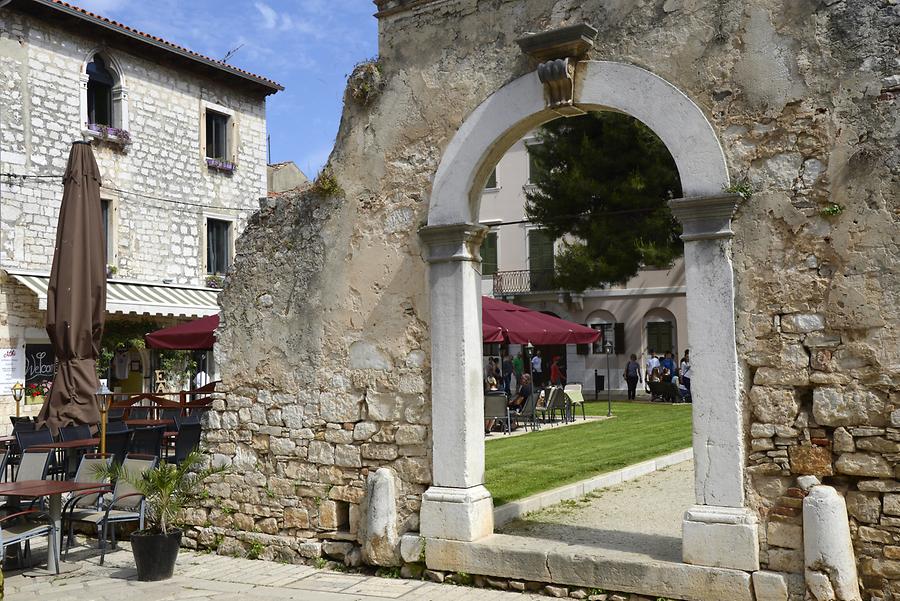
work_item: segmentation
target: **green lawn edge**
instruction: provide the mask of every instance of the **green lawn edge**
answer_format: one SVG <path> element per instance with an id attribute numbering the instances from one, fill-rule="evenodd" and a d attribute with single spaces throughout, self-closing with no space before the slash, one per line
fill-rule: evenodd
<path id="1" fill-rule="evenodd" d="M 492 494 L 495 506 L 500 505 L 674 452 L 691 446 L 691 405 L 675 405 L 617 401 L 612 404 L 614 419 L 589 421 L 566 427 L 544 426 L 542 430 L 522 436 L 489 438 L 485 445 L 485 485 Z M 594 402 L 586 405 L 588 415 L 606 415 L 607 403 Z"/>

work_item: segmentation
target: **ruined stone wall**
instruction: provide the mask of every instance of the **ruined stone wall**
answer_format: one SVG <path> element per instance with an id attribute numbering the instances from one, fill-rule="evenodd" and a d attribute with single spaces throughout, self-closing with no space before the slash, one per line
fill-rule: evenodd
<path id="1" fill-rule="evenodd" d="M 743 369 L 748 457 L 747 491 L 763 522 L 762 560 L 770 570 L 796 574 L 801 568 L 798 474 L 818 474 L 848 495 L 863 579 L 870 591 L 890 599 L 892 582 L 900 582 L 895 464 L 900 455 L 898 375 L 900 340 L 896 195 L 898 190 L 897 41 L 900 37 L 900 9 L 891 2 L 715 2 L 711 0 L 573 1 L 444 0 L 424 3 L 382 2 L 394 8 L 380 20 L 380 93 L 349 95 L 331 167 L 343 191 L 330 201 L 313 194 L 283 197 L 253 222 L 240 246 L 237 270 L 222 298 L 225 326 L 220 345 L 229 395 L 218 404 L 208 439 L 220 462 L 232 464 L 232 472 L 197 517 L 202 541 L 247 549 L 261 530 L 280 552 L 321 553 L 320 540 L 353 540 L 366 472 L 377 466 L 393 466 L 400 478 L 400 505 L 405 527 L 414 528 L 418 498 L 429 479 L 429 362 L 427 272 L 416 231 L 426 221 L 430 184 L 443 151 L 460 124 L 490 93 L 533 68 L 513 41 L 523 34 L 587 20 L 600 30 L 592 58 L 637 64 L 669 80 L 704 110 L 720 137 L 734 181 L 747 180 L 756 191 L 734 217 L 738 355 Z M 349 502 L 349 535 L 334 525 L 332 507 Z"/>

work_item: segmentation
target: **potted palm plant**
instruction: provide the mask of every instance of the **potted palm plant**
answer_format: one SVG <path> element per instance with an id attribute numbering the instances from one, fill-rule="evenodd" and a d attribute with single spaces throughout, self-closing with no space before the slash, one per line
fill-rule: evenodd
<path id="1" fill-rule="evenodd" d="M 109 466 L 97 466 L 98 475 L 114 480 L 122 478 L 145 496 L 145 528 L 132 533 L 130 539 L 139 581 L 158 581 L 172 577 L 182 536 L 181 511 L 187 502 L 196 497 L 202 483 L 213 474 L 223 472 L 224 468 L 210 467 L 199 469 L 203 461 L 203 455 L 193 450 L 180 465 L 163 463 L 141 474 L 135 474 L 124 469 L 120 464 L 114 463 Z"/>

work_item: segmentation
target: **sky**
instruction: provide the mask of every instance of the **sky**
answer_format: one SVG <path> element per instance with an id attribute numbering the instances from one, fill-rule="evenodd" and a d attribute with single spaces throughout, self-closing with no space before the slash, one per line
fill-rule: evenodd
<path id="1" fill-rule="evenodd" d="M 271 161 L 276 162 L 292 160 L 312 179 L 324 164 L 333 146 L 340 119 L 346 79 L 355 64 L 377 56 L 377 22 L 373 15 L 376 6 L 370 0 L 68 0 L 72 4 L 216 59 L 222 59 L 230 50 L 241 46 L 228 61 L 232 65 L 272 79 L 283 85 L 286 89 L 267 98 L 268 131 L 271 137 Z"/>

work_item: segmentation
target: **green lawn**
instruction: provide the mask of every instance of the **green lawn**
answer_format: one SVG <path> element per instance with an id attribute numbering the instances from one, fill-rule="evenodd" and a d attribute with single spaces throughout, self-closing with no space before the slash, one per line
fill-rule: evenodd
<path id="1" fill-rule="evenodd" d="M 620 402 L 612 402 L 613 419 L 589 422 L 563 428 L 547 426 L 535 433 L 505 439 L 499 436 L 486 441 L 486 486 L 492 494 L 496 506 L 543 491 L 618 469 L 691 446 L 691 406 Z M 588 415 L 606 415 L 606 402 L 590 402 L 586 406 Z"/>

